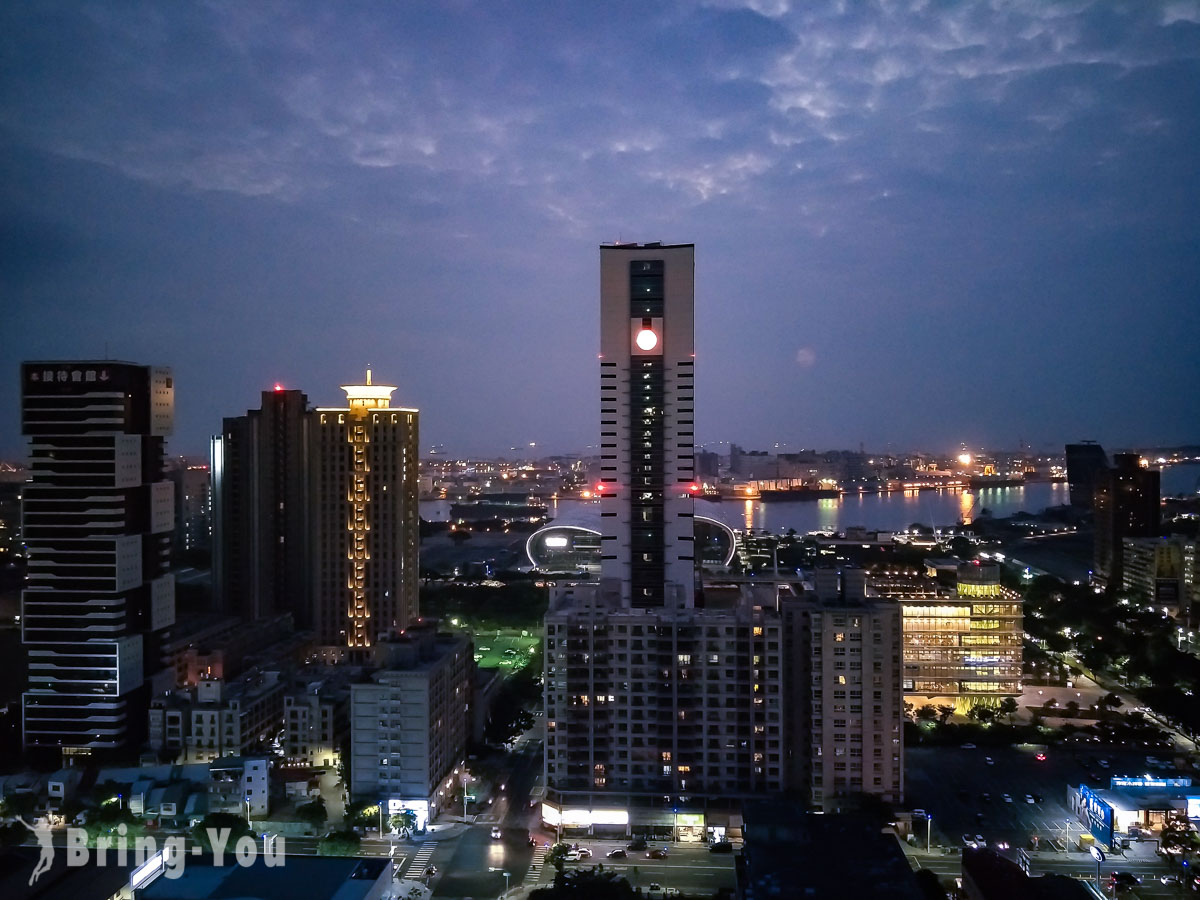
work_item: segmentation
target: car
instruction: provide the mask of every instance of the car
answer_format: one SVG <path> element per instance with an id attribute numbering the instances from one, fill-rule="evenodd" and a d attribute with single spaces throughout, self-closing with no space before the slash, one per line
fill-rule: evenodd
<path id="1" fill-rule="evenodd" d="M 968 749 L 976 749 L 976 744 L 967 742 L 961 745 L 961 749 L 967 750 Z"/>
<path id="2" fill-rule="evenodd" d="M 578 847 L 574 850 L 579 854 L 579 858 L 584 859 L 592 858 L 593 854 L 589 848 L 584 847 Z"/>
<path id="3" fill-rule="evenodd" d="M 733 844 L 729 841 L 717 841 L 709 845 L 709 853 L 725 853 L 732 852 L 733 848 Z"/>
<path id="4" fill-rule="evenodd" d="M 1036 802 L 1032 794 L 1025 794 L 1025 802 L 1032 805 Z"/>
<path id="5" fill-rule="evenodd" d="M 1130 888 L 1140 884 L 1140 879 L 1131 872 L 1121 871 L 1114 871 L 1109 874 L 1110 882 L 1114 887 L 1121 888 Z"/>
<path id="6" fill-rule="evenodd" d="M 1166 874 L 1161 876 L 1159 880 L 1162 885 L 1181 885 L 1185 883 L 1185 881 L 1183 877 L 1177 874 Z"/>
<path id="7" fill-rule="evenodd" d="M 1007 793 L 1003 793 L 1002 798 L 1005 803 L 1012 803 L 1013 801 L 1012 796 Z"/>
<path id="8" fill-rule="evenodd" d="M 583 858 L 579 851 L 574 849 L 572 849 L 567 851 L 563 858 L 567 861 L 577 861 Z"/>
<path id="9" fill-rule="evenodd" d="M 988 765 L 994 765 L 994 760 L 993 758 L 989 756 L 985 756 L 985 763 Z"/>
<path id="10" fill-rule="evenodd" d="M 647 849 L 647 843 L 645 839 L 641 837 L 635 837 L 627 844 L 626 849 L 632 851 L 639 851 Z"/>
<path id="11" fill-rule="evenodd" d="M 976 834 L 975 837 L 975 841 L 976 845 L 980 848 L 987 848 L 987 842 L 982 835 Z"/>
<path id="12" fill-rule="evenodd" d="M 1096 763 L 1102 768 L 1107 770 L 1110 766 L 1110 762 L 1106 759 L 1099 759 Z"/>
<path id="13" fill-rule="evenodd" d="M 531 847 L 536 847 L 537 842 L 534 836 L 530 835 L 527 839 L 527 845 Z"/>
<path id="14" fill-rule="evenodd" d="M 991 796 L 990 792 L 984 792 L 980 793 L 980 798 L 981 802 L 991 802 Z"/>
<path id="15" fill-rule="evenodd" d="M 972 848 L 977 848 L 978 845 L 974 838 L 969 834 L 962 834 L 962 842 L 965 847 Z"/>
<path id="16" fill-rule="evenodd" d="M 647 900 L 660 900 L 665 897 L 665 890 L 660 884 L 653 882 L 648 885 L 646 892 Z"/>
<path id="17" fill-rule="evenodd" d="M 502 838 L 502 834 L 501 829 L 497 826 L 493 826 L 491 829 L 491 839 L 498 840 Z"/>
<path id="18" fill-rule="evenodd" d="M 664 848 L 656 848 L 646 851 L 646 858 L 653 859 L 664 859 L 668 858 L 668 850 Z"/>
<path id="19" fill-rule="evenodd" d="M 612 859 L 625 859 L 628 855 L 626 850 L 622 848 L 618 848 L 610 851 L 606 854 L 606 857 Z"/>
<path id="20" fill-rule="evenodd" d="M 435 865 L 428 865 L 424 871 L 423 876 L 427 879 L 436 876 L 438 871 Z"/>
<path id="21" fill-rule="evenodd" d="M 913 810 L 911 815 L 914 820 L 920 819 L 922 820 L 928 818 L 927 812 L 923 809 L 918 808 Z"/>
<path id="22" fill-rule="evenodd" d="M 1047 759 L 1047 755 L 1043 752 L 1036 753 L 1035 759 L 1038 761 L 1044 761 Z"/>

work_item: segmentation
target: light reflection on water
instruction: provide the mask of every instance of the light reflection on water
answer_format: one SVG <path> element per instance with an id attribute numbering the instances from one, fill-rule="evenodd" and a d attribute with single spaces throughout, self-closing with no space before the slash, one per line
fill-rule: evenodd
<path id="1" fill-rule="evenodd" d="M 935 527 L 971 522 L 986 510 L 996 517 L 1006 517 L 1021 511 L 1033 513 L 1070 502 L 1067 483 L 1041 483 L 981 489 L 975 491 L 951 489 L 884 493 L 849 493 L 840 498 L 800 502 L 722 501 L 696 500 L 695 513 L 708 516 L 739 530 L 753 529 L 781 532 L 793 527 L 799 533 L 818 530 L 842 531 L 858 525 L 869 530 L 903 530 L 915 523 Z M 561 500 L 551 504 L 551 514 L 559 524 L 575 524 L 600 530 L 599 501 Z M 1200 465 L 1171 466 L 1162 474 L 1162 494 L 1170 495 L 1194 491 L 1200 474 Z M 448 501 L 421 501 L 421 515 L 427 519 L 445 520 L 450 510 Z"/>

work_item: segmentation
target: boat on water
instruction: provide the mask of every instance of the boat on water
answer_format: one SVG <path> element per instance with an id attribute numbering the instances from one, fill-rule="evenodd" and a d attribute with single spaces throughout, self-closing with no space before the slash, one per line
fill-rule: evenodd
<path id="1" fill-rule="evenodd" d="M 764 502 L 812 501 L 823 499 L 833 499 L 840 498 L 842 491 L 837 488 L 795 487 L 786 489 L 770 490 L 766 489 L 760 490 L 760 499 Z"/>
<path id="2" fill-rule="evenodd" d="M 991 488 L 1015 486 L 1021 486 L 1025 484 L 1025 478 L 1023 474 L 982 474 L 970 476 L 968 480 L 969 487 L 975 489 Z"/>

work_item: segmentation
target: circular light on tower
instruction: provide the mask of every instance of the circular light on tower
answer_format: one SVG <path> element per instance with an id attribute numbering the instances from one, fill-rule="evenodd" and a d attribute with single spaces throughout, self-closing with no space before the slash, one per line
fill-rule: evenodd
<path id="1" fill-rule="evenodd" d="M 635 342 L 638 348 L 643 351 L 651 351 L 658 345 L 658 336 L 651 328 L 643 327 L 636 333 Z"/>

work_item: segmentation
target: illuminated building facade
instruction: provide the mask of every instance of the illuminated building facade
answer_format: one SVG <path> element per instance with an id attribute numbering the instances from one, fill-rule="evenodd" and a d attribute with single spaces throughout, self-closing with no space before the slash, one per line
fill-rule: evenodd
<path id="1" fill-rule="evenodd" d="M 958 567 L 957 587 L 952 592 L 940 591 L 935 580 L 918 576 L 871 576 L 869 591 L 900 600 L 902 619 L 904 671 L 903 688 L 910 700 L 943 698 L 969 706 L 982 700 L 1020 695 L 1023 657 L 1023 619 L 1020 593 L 1001 586 L 998 566 L 991 564 L 965 564 Z"/>
<path id="2" fill-rule="evenodd" d="M 332 651 L 363 653 L 382 635 L 402 630 L 417 621 L 419 516 L 418 509 L 418 410 L 390 406 L 394 386 L 373 384 L 368 370 L 365 384 L 342 386 L 348 397 L 346 408 L 317 408 L 312 415 L 312 483 L 314 627 L 318 644 Z"/>
<path id="3" fill-rule="evenodd" d="M 174 577 L 168 573 L 174 519 L 173 486 L 164 473 L 164 443 L 173 426 L 174 402 L 173 381 L 170 369 L 103 360 L 24 363 L 21 368 L 22 430 L 29 440 L 30 480 L 23 490 L 23 531 L 28 557 L 28 578 L 22 598 L 22 638 L 28 657 L 28 689 L 23 696 L 24 743 L 27 748 L 61 750 L 66 756 L 136 749 L 144 734 L 148 705 L 147 675 L 153 674 L 163 630 L 174 623 Z"/>
<path id="4" fill-rule="evenodd" d="M 694 600 L 693 496 L 696 492 L 694 463 L 694 244 L 603 244 L 601 250 L 601 476 L 599 486 L 602 523 L 602 577 L 620 583 L 623 603 L 637 608 L 692 607 Z"/>

